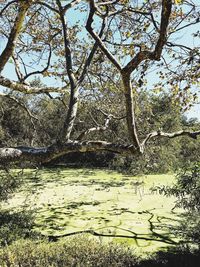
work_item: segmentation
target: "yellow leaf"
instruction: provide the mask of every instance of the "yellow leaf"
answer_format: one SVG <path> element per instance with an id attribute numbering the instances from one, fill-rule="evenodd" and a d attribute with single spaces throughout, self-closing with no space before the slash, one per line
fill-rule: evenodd
<path id="1" fill-rule="evenodd" d="M 175 4 L 181 4 L 182 2 L 182 0 L 175 0 Z"/>

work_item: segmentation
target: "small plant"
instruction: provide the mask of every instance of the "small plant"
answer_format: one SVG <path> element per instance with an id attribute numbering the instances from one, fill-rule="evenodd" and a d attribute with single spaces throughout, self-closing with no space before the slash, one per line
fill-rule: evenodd
<path id="1" fill-rule="evenodd" d="M 164 193 L 167 196 L 172 196 L 172 195 L 177 197 L 176 206 L 176 207 L 180 207 L 185 209 L 191 212 L 200 211 L 200 163 L 196 163 L 193 167 L 184 170 L 177 175 L 177 180 L 176 184 L 172 187 L 167 187 L 165 186 L 161 188 L 159 188 L 160 193 Z"/>
<path id="2" fill-rule="evenodd" d="M 4 210 L 0 209 L 0 247 L 5 246 L 10 244 L 18 239 L 25 238 L 34 238 L 40 236 L 32 230 L 34 225 L 34 215 L 33 211 L 25 211 L 23 210 L 19 212 L 17 211 Z M 0 170 L 0 205 L 1 201 L 5 201 L 9 199 L 10 195 L 13 193 L 22 185 L 24 176 L 23 170 L 18 171 L 16 170 L 12 171 L 5 168 Z"/>
<path id="3" fill-rule="evenodd" d="M 4 169 L 0 169 L 0 201 L 3 201 L 8 199 L 9 195 L 15 191 L 22 183 L 22 172 L 24 171 L 17 172 L 19 173 L 14 174 L 6 168 Z"/>
<path id="4" fill-rule="evenodd" d="M 11 244 L 12 242 L 22 238 L 30 238 L 34 239 L 40 237 L 41 237 L 38 232 L 33 231 L 34 221 L 34 213 L 31 211 L 12 212 L 8 211 L 1 211 L 0 214 L 0 247 L 3 246 Z"/>

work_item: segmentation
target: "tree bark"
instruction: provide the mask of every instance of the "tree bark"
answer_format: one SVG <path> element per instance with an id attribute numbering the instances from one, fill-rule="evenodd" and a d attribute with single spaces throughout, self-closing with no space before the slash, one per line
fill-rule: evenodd
<path id="1" fill-rule="evenodd" d="M 9 36 L 7 44 L 4 50 L 0 56 L 0 73 L 1 73 L 9 59 L 12 56 L 14 49 L 15 48 L 17 39 L 21 31 L 26 14 L 30 5 L 30 3 L 28 3 L 33 1 L 21 1 L 20 4 L 18 13 L 15 20 L 14 24 L 10 33 Z"/>
<path id="2" fill-rule="evenodd" d="M 29 162 L 39 164 L 46 163 L 52 161 L 52 160 L 68 153 L 75 152 L 81 152 L 104 151 L 108 151 L 122 154 L 126 155 L 130 154 L 137 153 L 133 145 L 123 145 L 115 144 L 103 141 L 85 141 L 81 142 L 77 141 L 69 142 L 63 144 L 56 144 L 48 147 L 38 148 L 21 146 L 13 148 L 0 148 L 0 164 L 4 165 L 12 162 Z"/>
<path id="3" fill-rule="evenodd" d="M 130 139 L 135 147 L 136 147 L 136 149 L 140 150 L 140 145 L 137 133 L 135 118 L 134 102 L 133 95 L 133 90 L 131 82 L 130 75 L 126 73 L 122 73 L 122 77 L 124 88 L 124 92 L 126 104 L 126 113 L 128 130 L 130 138 Z"/>

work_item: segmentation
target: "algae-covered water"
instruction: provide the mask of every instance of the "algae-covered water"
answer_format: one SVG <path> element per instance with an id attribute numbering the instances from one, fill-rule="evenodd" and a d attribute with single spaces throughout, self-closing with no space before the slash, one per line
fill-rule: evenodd
<path id="1" fill-rule="evenodd" d="M 155 186 L 172 185 L 175 180 L 174 175 L 152 175 L 136 177 L 123 175 L 113 171 L 100 170 L 96 169 L 62 169 L 24 170 L 26 179 L 24 185 L 20 191 L 12 196 L 7 203 L 4 203 L 4 208 L 13 210 L 22 209 L 35 210 L 36 214 L 35 228 L 45 235 L 53 235 L 74 234 L 82 232 L 95 234 L 102 242 L 106 242 L 112 239 L 117 242 L 126 242 L 139 252 L 151 252 L 165 246 L 176 244 L 177 240 L 173 230 L 179 223 L 181 219 L 181 210 L 173 209 L 175 204 L 175 197 L 168 198 L 159 194 L 157 190 L 152 191 L 151 188 Z"/>

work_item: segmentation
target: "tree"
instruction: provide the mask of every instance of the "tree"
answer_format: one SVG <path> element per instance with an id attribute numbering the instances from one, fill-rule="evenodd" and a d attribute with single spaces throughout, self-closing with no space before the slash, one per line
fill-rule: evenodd
<path id="1" fill-rule="evenodd" d="M 133 154 L 139 157 L 144 153 L 147 143 L 153 138 L 174 138 L 180 136 L 187 136 L 196 139 L 200 131 L 180 130 L 171 133 L 165 132 L 161 129 L 145 130 L 143 124 L 150 114 L 146 114 L 141 123 L 136 116 L 138 107 L 142 108 L 136 100 L 138 91 L 149 89 L 152 83 L 150 71 L 156 76 L 154 83 L 154 92 L 167 91 L 174 106 L 178 103 L 183 109 L 187 109 L 197 98 L 196 86 L 199 81 L 199 56 L 198 45 L 192 47 L 180 39 L 183 34 L 183 30 L 191 28 L 191 35 L 196 39 L 200 38 L 199 31 L 192 28 L 199 23 L 199 8 L 196 1 L 151 0 L 141 1 L 116 0 L 112 1 L 85 1 L 75 0 L 69 1 L 51 0 L 45 1 L 31 0 L 7 1 L 0 4 L 1 9 L 0 13 L 1 19 L 0 26 L 1 38 L 4 44 L 0 57 L 0 85 L 9 89 L 0 96 L 9 98 L 17 103 L 13 92 L 33 95 L 46 94 L 50 99 L 58 98 L 63 102 L 65 107 L 61 122 L 54 126 L 57 131 L 56 140 L 50 140 L 46 147 L 38 148 L 26 146 L 6 147 L 0 148 L 0 162 L 29 161 L 40 163 L 44 163 L 70 152 L 101 151 L 109 151 L 126 155 Z M 95 100 L 101 104 L 97 112 L 104 116 L 104 124 L 92 125 L 96 121 L 91 122 L 92 127 L 88 129 L 83 126 L 83 131 L 77 136 L 74 131 L 75 125 L 78 121 L 78 106 Z M 119 143 L 109 142 L 105 138 L 111 120 L 127 119 L 124 128 L 128 134 L 128 141 Z M 56 87 L 31 84 L 31 77 L 49 77 L 52 83 L 62 85 Z M 16 72 L 17 82 L 7 75 L 5 69 L 7 64 L 13 64 Z M 122 109 L 115 103 L 108 101 L 117 92 L 122 96 L 119 101 L 124 103 Z M 90 132 L 104 132 L 104 140 L 90 140 Z M 154 70 L 159 67 L 158 73 Z M 76 15 L 80 20 L 75 20 Z"/>

